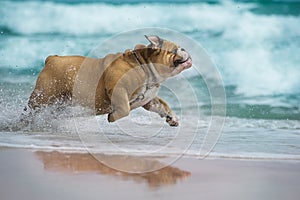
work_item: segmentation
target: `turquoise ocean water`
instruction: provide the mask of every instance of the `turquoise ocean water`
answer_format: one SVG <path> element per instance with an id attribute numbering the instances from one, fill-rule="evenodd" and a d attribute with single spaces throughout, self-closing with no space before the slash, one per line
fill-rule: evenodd
<path id="1" fill-rule="evenodd" d="M 300 1 L 182 1 L 178 0 L 152 1 L 122 0 L 118 1 L 51 0 L 47 1 L 0 1 L 0 146 L 9 147 L 79 151 L 84 149 L 78 137 L 78 131 L 87 135 L 97 134 L 97 128 L 85 118 L 80 119 L 79 129 L 74 128 L 72 118 L 67 112 L 57 113 L 53 110 L 45 113 L 30 127 L 19 127 L 19 117 L 35 84 L 36 79 L 43 66 L 43 62 L 48 55 L 88 55 L 91 50 L 100 43 L 121 32 L 147 27 L 157 27 L 175 30 L 187 36 L 202 45 L 215 63 L 222 77 L 226 93 L 226 119 L 222 133 L 210 156 L 215 157 L 253 159 L 283 159 L 300 160 L 300 154 Z M 123 147 L 118 151 L 143 152 L 144 149 L 159 148 L 169 143 L 176 129 L 166 128 L 149 143 L 146 136 L 152 132 L 151 128 L 160 127 L 161 120 L 154 118 L 152 126 L 148 125 L 148 115 L 138 109 L 130 119 L 140 124 L 133 131 L 146 137 L 133 140 L 123 132 L 107 124 L 103 116 L 99 118 L 103 126 L 102 130 L 110 140 Z M 189 75 L 188 78 L 197 95 L 197 106 L 201 109 L 200 130 L 192 140 L 179 140 L 180 145 L 170 145 L 165 149 L 165 153 L 176 154 L 184 153 L 192 156 L 198 153 L 206 130 L 209 126 L 209 118 L 211 103 L 205 83 L 201 77 Z M 105 141 L 90 143 L 90 148 L 97 150 L 98 146 L 108 152 L 119 153 Z M 190 124 L 183 127 L 187 135 L 196 129 L 193 121 L 199 120 L 199 116 L 190 114 L 189 118 Z M 171 107 L 176 111 L 180 111 L 182 105 L 170 98 Z M 196 105 L 189 105 L 188 100 L 184 108 L 193 111 Z M 162 88 L 161 95 L 168 99 L 168 92 Z M 124 50 L 133 47 L 122 44 Z M 180 81 L 177 81 L 178 86 L 180 90 Z M 182 88 L 182 94 L 186 91 Z"/>

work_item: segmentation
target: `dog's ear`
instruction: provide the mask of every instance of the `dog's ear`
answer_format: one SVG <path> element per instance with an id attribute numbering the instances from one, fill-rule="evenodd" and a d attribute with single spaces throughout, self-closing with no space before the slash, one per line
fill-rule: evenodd
<path id="1" fill-rule="evenodd" d="M 150 42 L 152 47 L 156 48 L 160 48 L 163 42 L 163 40 L 156 35 L 152 35 L 150 36 L 144 35 L 149 42 Z"/>

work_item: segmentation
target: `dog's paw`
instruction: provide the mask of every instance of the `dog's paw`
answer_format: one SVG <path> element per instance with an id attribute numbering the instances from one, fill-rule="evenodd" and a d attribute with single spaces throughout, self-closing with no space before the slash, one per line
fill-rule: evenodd
<path id="1" fill-rule="evenodd" d="M 109 113 L 108 116 L 108 122 L 114 122 L 115 120 L 112 113 Z"/>
<path id="2" fill-rule="evenodd" d="M 173 116 L 174 117 L 170 116 L 167 116 L 166 118 L 166 122 L 171 126 L 177 127 L 179 124 L 179 122 L 177 118 Z"/>

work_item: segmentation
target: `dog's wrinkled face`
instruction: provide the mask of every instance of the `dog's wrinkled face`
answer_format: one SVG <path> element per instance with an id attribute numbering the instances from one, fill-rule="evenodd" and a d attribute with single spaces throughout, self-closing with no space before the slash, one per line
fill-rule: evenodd
<path id="1" fill-rule="evenodd" d="M 165 78 L 173 76 L 178 74 L 184 70 L 190 68 L 192 65 L 192 60 L 189 54 L 186 50 L 182 48 L 178 45 L 172 42 L 165 40 L 162 39 L 157 36 L 145 36 L 150 42 L 149 48 L 150 46 L 154 51 L 151 56 L 151 61 L 154 63 L 158 64 L 156 68 L 160 75 L 165 77 Z"/>

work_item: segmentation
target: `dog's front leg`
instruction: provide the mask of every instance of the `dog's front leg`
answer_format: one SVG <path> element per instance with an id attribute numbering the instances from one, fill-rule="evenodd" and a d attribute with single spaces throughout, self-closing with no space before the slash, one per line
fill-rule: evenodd
<path id="1" fill-rule="evenodd" d="M 166 118 L 166 122 L 171 126 L 178 126 L 179 124 L 178 120 L 176 116 L 165 101 L 159 97 L 156 97 L 142 107 L 146 109 L 146 110 L 158 113 L 161 117 L 165 117 Z"/>
<path id="2" fill-rule="evenodd" d="M 111 103 L 112 111 L 108 116 L 108 120 L 109 122 L 113 122 L 119 119 L 129 115 L 130 110 L 130 106 L 127 91 L 123 88 L 116 88 L 111 95 Z"/>

